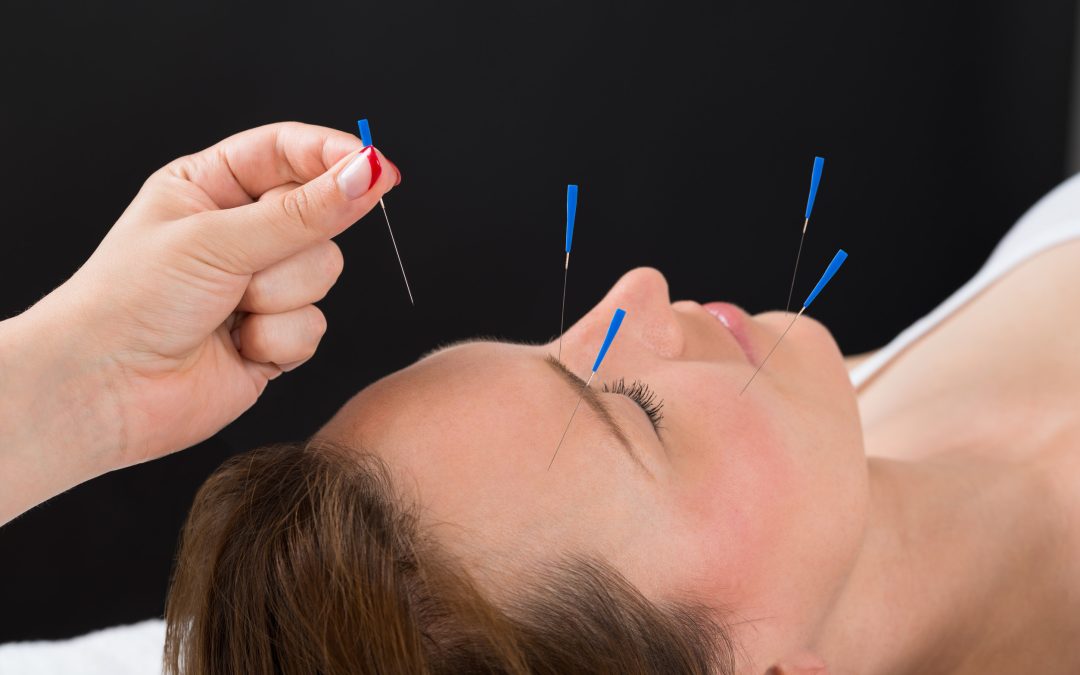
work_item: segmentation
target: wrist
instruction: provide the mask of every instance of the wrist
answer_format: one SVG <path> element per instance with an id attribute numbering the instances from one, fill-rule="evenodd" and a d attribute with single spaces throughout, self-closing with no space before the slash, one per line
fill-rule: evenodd
<path id="1" fill-rule="evenodd" d="M 109 375 L 112 367 L 106 355 L 96 355 L 85 334 L 77 330 L 77 308 L 63 308 L 56 291 L 29 310 L 0 324 L 0 499 L 0 525 L 25 510 L 80 483 L 111 470 L 124 445 L 123 415 L 115 390 L 116 380 Z"/>

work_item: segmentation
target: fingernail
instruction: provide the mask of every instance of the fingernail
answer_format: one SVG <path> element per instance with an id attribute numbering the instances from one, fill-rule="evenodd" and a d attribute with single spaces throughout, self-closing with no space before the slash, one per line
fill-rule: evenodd
<path id="1" fill-rule="evenodd" d="M 367 146 L 338 174 L 337 181 L 339 188 L 346 199 L 353 200 L 363 195 L 373 186 L 380 176 L 382 171 L 381 163 L 373 146 Z"/>

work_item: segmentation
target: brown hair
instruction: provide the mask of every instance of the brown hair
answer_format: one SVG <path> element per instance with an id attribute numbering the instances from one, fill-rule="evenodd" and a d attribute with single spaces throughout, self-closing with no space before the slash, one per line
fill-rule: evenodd
<path id="1" fill-rule="evenodd" d="M 570 556 L 537 570 L 497 607 L 447 554 L 419 529 L 414 510 L 396 496 L 387 468 L 376 456 L 311 442 L 270 446 L 230 459 L 200 489 L 186 524 L 167 603 L 166 672 L 171 674 L 314 673 L 325 675 L 364 673 L 728 673 L 734 670 L 734 651 L 728 636 L 703 607 L 683 604 L 658 607 L 604 562 Z"/>

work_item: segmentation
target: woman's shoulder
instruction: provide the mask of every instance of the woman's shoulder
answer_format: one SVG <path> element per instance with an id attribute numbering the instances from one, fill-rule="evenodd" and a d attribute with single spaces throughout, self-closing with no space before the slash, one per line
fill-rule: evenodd
<path id="1" fill-rule="evenodd" d="M 1058 274 L 1045 263 L 1047 256 L 1042 255 L 1080 239 L 1080 173 L 1061 183 L 1032 206 L 1010 229 L 995 248 L 989 258 L 976 275 L 925 316 L 914 323 L 881 349 L 848 361 L 853 383 L 860 389 L 864 389 L 885 371 L 891 369 L 901 356 L 939 331 L 941 325 L 954 322 L 973 301 L 981 299 L 988 289 L 997 286 L 1016 276 L 1013 272 L 1021 268 L 1042 270 L 1045 278 L 1052 281 Z"/>
<path id="2" fill-rule="evenodd" d="M 1016 265 L 907 348 L 858 395 L 868 436 L 881 429 L 911 428 L 914 442 L 932 453 L 933 447 L 956 439 L 993 440 L 997 451 L 1026 457 L 1043 445 L 1042 431 L 1080 431 L 1080 418 L 1075 405 L 1080 395 L 1080 317 L 1080 239 L 1074 238 L 1049 248 Z"/>

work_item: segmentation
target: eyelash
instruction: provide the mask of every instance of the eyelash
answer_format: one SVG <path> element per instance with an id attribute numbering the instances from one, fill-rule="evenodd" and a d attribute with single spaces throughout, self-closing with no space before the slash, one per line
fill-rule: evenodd
<path id="1" fill-rule="evenodd" d="M 624 378 L 620 378 L 611 384 L 605 383 L 602 388 L 602 392 L 624 395 L 636 402 L 648 416 L 655 429 L 659 430 L 661 421 L 664 417 L 662 411 L 664 404 L 663 399 L 657 399 L 656 393 L 652 391 L 646 383 L 636 380 L 632 384 L 627 386 Z"/>

